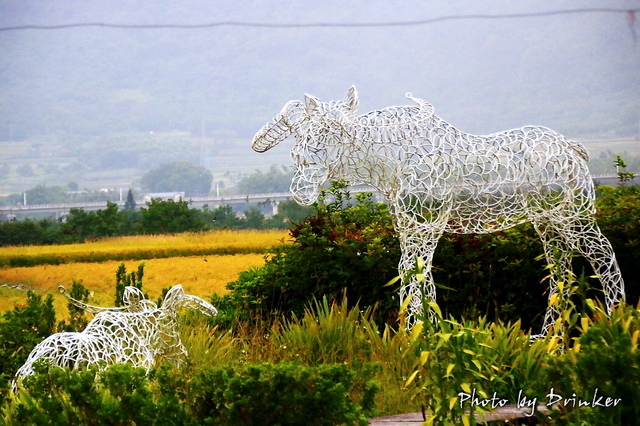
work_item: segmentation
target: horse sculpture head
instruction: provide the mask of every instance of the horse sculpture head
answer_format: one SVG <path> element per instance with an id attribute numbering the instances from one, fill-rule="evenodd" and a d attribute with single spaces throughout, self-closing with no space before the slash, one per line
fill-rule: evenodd
<path id="1" fill-rule="evenodd" d="M 216 308 L 204 300 L 196 296 L 186 294 L 181 285 L 178 284 L 172 287 L 165 296 L 161 309 L 167 311 L 174 312 L 184 307 L 200 311 L 203 314 L 209 316 L 216 316 L 218 312 Z"/>
<path id="2" fill-rule="evenodd" d="M 323 186 L 330 179 L 344 178 L 341 174 L 340 159 L 344 146 L 343 140 L 348 136 L 344 132 L 347 121 L 353 119 L 358 105 L 358 93 L 352 85 L 342 101 L 324 103 L 314 96 L 306 95 L 304 103 L 299 101 L 289 101 L 277 116 L 254 136 L 252 146 L 255 151 L 263 152 L 278 144 L 292 134 L 297 138 L 291 153 L 291 157 L 296 167 L 290 190 L 296 202 L 303 205 L 309 205 L 316 201 Z"/>

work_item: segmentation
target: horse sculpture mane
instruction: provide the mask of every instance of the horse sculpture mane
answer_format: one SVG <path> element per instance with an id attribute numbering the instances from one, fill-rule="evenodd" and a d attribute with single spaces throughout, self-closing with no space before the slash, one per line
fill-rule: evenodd
<path id="1" fill-rule="evenodd" d="M 489 233 L 507 229 L 524 222 L 532 223 L 542 241 L 547 262 L 559 266 L 550 281 L 549 299 L 557 297 L 559 282 L 570 268 L 570 251 L 577 251 L 590 262 L 603 285 L 608 310 L 624 297 L 624 284 L 610 243 L 601 233 L 595 221 L 595 192 L 587 165 L 589 155 L 583 146 L 546 127 L 529 126 L 482 136 L 462 132 L 436 115 L 431 103 L 407 95 L 416 105 L 390 107 L 357 116 L 358 96 L 355 87 L 351 87 L 342 101 L 324 102 L 307 94 L 304 101 L 290 101 L 275 118 L 255 135 L 251 146 L 258 152 L 266 151 L 294 134 L 296 141 L 290 153 L 296 168 L 291 186 L 294 199 L 301 204 L 310 204 L 317 200 L 321 188 L 328 180 L 344 180 L 353 184 L 368 184 L 383 194 L 390 206 L 401 245 L 402 254 L 398 269 L 403 280 L 401 301 L 410 296 L 408 319 L 409 327 L 423 314 L 423 297 L 435 301 L 435 287 L 431 273 L 432 258 L 437 242 L 444 232 L 459 233 Z M 550 303 L 546 313 L 542 332 L 547 334 L 558 314 L 558 308 Z M 425 282 L 419 282 L 410 274 L 417 259 L 424 261 Z"/>

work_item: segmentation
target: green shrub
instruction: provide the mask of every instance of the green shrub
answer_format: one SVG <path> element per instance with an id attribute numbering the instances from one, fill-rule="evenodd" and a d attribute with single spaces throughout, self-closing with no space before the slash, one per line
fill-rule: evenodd
<path id="1" fill-rule="evenodd" d="M 21 245 L 54 244 L 58 244 L 62 242 L 62 235 L 60 229 L 60 224 L 56 221 L 49 219 L 45 219 L 38 221 L 31 219 L 27 219 L 20 221 L 12 221 L 0 223 L 0 246 Z"/>
<path id="2" fill-rule="evenodd" d="M 624 304 L 615 309 L 610 316 L 605 314 L 604 306 L 598 303 L 593 316 L 593 322 L 579 338 L 571 349 L 559 356 L 548 359 L 547 373 L 549 378 L 549 388 L 554 388 L 554 394 L 567 398 L 574 396 L 588 402 L 589 406 L 578 407 L 579 402 L 555 403 L 551 417 L 554 423 L 560 425 L 578 424 L 609 425 L 626 425 L 637 424 L 640 417 L 640 352 L 638 342 L 640 331 L 640 310 Z M 592 406 L 595 395 L 603 397 L 595 400 L 602 404 L 606 403 L 606 398 L 620 398 L 619 403 L 608 407 Z"/>
<path id="3" fill-rule="evenodd" d="M 597 222 L 603 233 L 611 242 L 625 282 L 625 290 L 628 304 L 635 305 L 640 301 L 640 274 L 634 273 L 640 263 L 640 186 L 620 186 L 616 187 L 602 186 L 597 188 L 598 198 L 596 202 L 597 212 Z"/>
<path id="4" fill-rule="evenodd" d="M 415 397 L 422 402 L 429 415 L 427 424 L 476 424 L 474 413 L 484 413 L 503 404 L 514 404 L 525 396 L 530 400 L 544 394 L 546 383 L 544 363 L 558 347 L 558 340 L 550 336 L 531 342 L 530 336 L 521 330 L 519 322 L 508 324 L 497 322 L 489 323 L 484 317 L 474 321 L 459 322 L 453 319 L 444 319 L 437 305 L 431 302 L 436 321 L 420 323 L 413 327 L 410 338 L 412 356 L 415 360 L 415 371 L 407 381 L 407 386 L 414 386 Z M 489 403 L 472 404 L 473 398 L 481 400 L 493 400 Z"/>
<path id="5" fill-rule="evenodd" d="M 65 370 L 54 368 L 47 371 L 46 366 L 38 365 L 38 374 L 24 378 L 23 387 L 12 401 L 4 406 L 4 419 L 7 424 L 123 425 L 127 424 L 148 425 L 332 425 L 336 424 L 367 425 L 367 416 L 372 413 L 377 386 L 369 378 L 354 372 L 344 365 L 328 365 L 313 367 L 284 363 L 218 367 L 190 371 L 161 368 L 147 375 L 145 369 L 134 369 L 127 365 L 115 365 L 101 372 Z M 349 395 L 359 395 L 359 400 L 353 400 Z"/>
<path id="6" fill-rule="evenodd" d="M 201 424 L 188 416 L 186 408 L 180 401 L 175 377 L 169 375 L 168 370 L 159 370 L 157 374 L 148 375 L 144 369 L 135 369 L 127 365 L 115 365 L 99 373 L 94 370 L 65 370 L 58 368 L 47 369 L 45 365 L 39 365 L 36 370 L 37 374 L 25 378 L 15 399 L 6 406 L 4 410 L 6 424 L 25 425 L 57 424 L 74 425 L 150 425 Z"/>
<path id="7" fill-rule="evenodd" d="M 293 226 L 289 231 L 295 242 L 275 248 L 263 268 L 250 270 L 241 274 L 238 280 L 228 285 L 230 292 L 227 305 L 236 311 L 243 311 L 251 318 L 291 318 L 292 314 L 301 317 L 305 309 L 315 298 L 320 299 L 325 295 L 331 300 L 340 299 L 345 289 L 348 300 L 365 308 L 377 305 L 376 315 L 380 322 L 394 321 L 399 306 L 392 289 L 383 285 L 396 275 L 400 253 L 391 218 L 385 205 L 371 201 L 371 194 L 358 194 L 355 205 L 342 184 L 335 184 L 329 192 L 323 195 L 333 197 L 334 201 L 327 204 L 316 204 L 312 215 L 301 223 Z"/>
<path id="8" fill-rule="evenodd" d="M 314 365 L 340 363 L 346 363 L 353 359 L 366 360 L 370 357 L 373 348 L 372 341 L 372 336 L 378 337 L 378 329 L 372 318 L 372 310 L 360 311 L 358 305 L 349 309 L 346 297 L 339 301 L 329 303 L 326 296 L 320 301 L 314 301 L 311 307 L 307 308 L 303 317 L 299 319 L 295 317 L 283 325 L 281 330 L 273 336 L 274 343 L 290 354 L 295 354 L 299 361 L 309 365 Z"/>
<path id="9" fill-rule="evenodd" d="M 354 373 L 344 365 L 325 365 L 317 367 L 306 367 L 294 364 L 283 363 L 209 369 L 198 372 L 190 383 L 189 401 L 193 415 L 204 424 L 229 425 L 247 424 L 254 425 L 298 425 L 367 424 L 366 415 L 373 410 L 373 398 L 378 388 L 371 382 L 356 384 L 354 378 Z M 354 387 L 359 385 L 364 390 L 361 401 L 354 401 L 348 398 Z"/>
<path id="10" fill-rule="evenodd" d="M 24 362 L 35 345 L 54 332 L 56 324 L 55 319 L 55 312 L 53 308 L 53 298 L 50 294 L 43 300 L 41 296 L 29 291 L 27 295 L 27 303 L 3 314 L 0 320 L 0 394 L 4 394 L 8 388 L 9 382 L 17 370 Z"/>

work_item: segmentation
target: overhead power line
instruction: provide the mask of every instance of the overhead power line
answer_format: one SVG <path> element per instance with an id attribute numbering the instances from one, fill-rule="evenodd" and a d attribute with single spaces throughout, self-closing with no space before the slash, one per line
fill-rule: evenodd
<path id="1" fill-rule="evenodd" d="M 49 25 L 24 25 L 5 27 L 0 27 L 0 32 L 31 30 L 55 30 L 90 27 L 103 28 L 136 29 L 203 29 L 219 27 L 243 27 L 266 28 L 353 28 L 374 27 L 394 27 L 427 25 L 439 22 L 459 20 L 480 20 L 526 18 L 562 15 L 596 13 L 606 13 L 627 14 L 634 19 L 636 13 L 640 12 L 640 8 L 630 9 L 596 8 L 576 9 L 495 15 L 478 14 L 458 15 L 445 16 L 421 20 L 407 21 L 356 23 L 357 22 L 345 23 L 317 22 L 313 23 L 269 23 L 259 22 L 225 21 L 197 24 L 125 24 L 98 22 L 92 22 Z"/>

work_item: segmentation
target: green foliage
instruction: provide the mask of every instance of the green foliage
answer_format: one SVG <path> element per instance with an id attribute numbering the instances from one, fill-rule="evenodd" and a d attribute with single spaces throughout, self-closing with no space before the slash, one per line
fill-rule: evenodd
<path id="1" fill-rule="evenodd" d="M 626 172 L 626 165 L 623 159 L 617 154 L 614 164 L 616 166 L 616 170 L 618 177 L 619 185 L 624 186 L 629 181 L 634 179 L 636 173 L 630 172 Z"/>
<path id="2" fill-rule="evenodd" d="M 302 316 L 307 305 L 315 298 L 320 299 L 326 294 L 330 300 L 339 299 L 346 288 L 347 298 L 365 308 L 377 305 L 376 317 L 383 322 L 395 317 L 398 302 L 393 300 L 393 290 L 383 285 L 395 275 L 400 254 L 398 241 L 393 230 L 391 218 L 385 205 L 371 201 L 371 194 L 359 194 L 355 205 L 342 186 L 335 185 L 324 196 L 333 199 L 329 204 L 316 204 L 312 215 L 299 224 L 293 226 L 290 231 L 294 243 L 275 248 L 263 268 L 250 270 L 241 274 L 238 280 L 228 285 L 231 292 L 226 298 L 233 308 L 251 317 L 276 318 L 293 315 Z"/>
<path id="3" fill-rule="evenodd" d="M 85 311 L 72 303 L 68 303 L 67 306 L 69 313 L 69 317 L 68 321 L 61 321 L 57 326 L 57 330 L 60 331 L 79 332 L 84 330 L 88 324 L 88 320 L 85 315 Z M 90 292 L 82 283 L 72 280 L 72 285 L 69 291 L 69 296 L 76 300 L 87 304 Z"/>
<path id="4" fill-rule="evenodd" d="M 267 173 L 257 170 L 252 174 L 243 178 L 238 182 L 237 186 L 239 194 L 270 193 L 277 193 L 288 192 L 293 174 L 292 168 L 288 168 L 283 166 L 272 165 Z"/>
<path id="5" fill-rule="evenodd" d="M 125 263 L 120 264 L 116 272 L 115 301 L 115 306 L 117 307 L 122 306 L 125 287 L 129 286 L 139 288 L 137 289 L 142 290 L 143 284 L 142 280 L 144 276 L 144 271 L 145 263 L 141 262 L 138 267 L 137 271 L 133 271 L 127 274 Z"/>
<path id="6" fill-rule="evenodd" d="M 488 399 L 495 395 L 512 402 L 518 401 L 520 389 L 530 399 L 542 393 L 546 388 L 544 362 L 550 355 L 550 347 L 555 345 L 554 340 L 540 339 L 531 343 L 529 336 L 522 331 L 518 322 L 512 324 L 488 323 L 484 317 L 474 321 L 459 322 L 453 319 L 444 319 L 436 305 L 430 304 L 435 313 L 435 323 L 428 321 L 413 327 L 411 334 L 412 345 L 410 354 L 416 361 L 416 368 L 405 384 L 414 390 L 416 397 L 423 403 L 430 415 L 427 424 L 475 424 L 474 412 L 481 413 L 489 411 L 485 406 L 471 404 L 472 395 L 480 399 Z"/>
<path id="7" fill-rule="evenodd" d="M 345 296 L 339 301 L 329 302 L 325 295 L 321 301 L 314 301 L 312 305 L 306 309 L 303 318 L 295 317 L 291 320 L 285 322 L 280 332 L 274 335 L 274 342 L 289 353 L 294 353 L 303 362 L 308 365 L 315 365 L 339 363 L 346 363 L 356 354 L 368 354 L 372 352 L 371 335 L 378 335 L 378 328 L 373 318 L 372 309 L 361 312 L 357 304 L 350 310 Z"/>
<path id="8" fill-rule="evenodd" d="M 125 210 L 129 210 L 131 211 L 135 209 L 136 205 L 132 190 L 130 189 L 129 188 L 127 195 L 126 202 L 125 200 L 124 208 Z"/>
<path id="9" fill-rule="evenodd" d="M 147 208 L 141 208 L 141 227 L 144 234 L 158 234 L 188 232 L 195 232 L 203 230 L 206 224 L 198 217 L 195 210 L 188 207 L 188 202 L 182 200 L 178 201 L 170 200 L 163 200 L 156 198 L 147 203 Z"/>
<path id="10" fill-rule="evenodd" d="M 266 228 L 282 228 L 287 227 L 292 224 L 299 223 L 303 221 L 313 213 L 313 207 L 309 206 L 302 206 L 292 200 L 280 202 L 278 205 L 278 213 L 269 219 Z"/>
<path id="11" fill-rule="evenodd" d="M 512 229 L 492 234 L 474 235 L 446 234 L 439 241 L 434 256 L 432 273 L 435 282 L 447 288 L 437 290 L 437 300 L 445 315 L 464 316 L 470 318 L 486 316 L 488 320 L 499 320 L 511 322 L 521 319 L 524 327 L 541 327 L 542 315 L 547 305 L 545 294 L 548 290 L 548 283 L 542 280 L 542 270 L 544 263 L 536 258 L 544 251 L 538 236 L 530 225 L 521 225 Z"/>
<path id="12" fill-rule="evenodd" d="M 108 202 L 106 209 L 93 212 L 87 212 L 81 209 L 72 208 L 61 228 L 62 233 L 71 241 L 82 241 L 89 239 L 113 236 L 120 234 L 120 228 L 123 222 L 123 217 L 118 212 L 118 207 L 116 203 Z"/>
<path id="13" fill-rule="evenodd" d="M 213 229 L 239 229 L 244 228 L 244 223 L 235 213 L 232 206 L 228 205 L 222 205 L 211 211 L 208 207 L 203 208 L 199 213 L 200 217 Z"/>
<path id="14" fill-rule="evenodd" d="M 102 372 L 91 371 L 69 371 L 56 368 L 24 379 L 22 390 L 5 410 L 5 424 L 67 424 L 114 425 L 129 424 L 172 425 L 176 424 L 193 425 L 211 424 L 220 425 L 327 425 L 332 424 L 367 425 L 366 415 L 371 413 L 376 387 L 372 382 L 365 383 L 344 365 L 330 365 L 310 367 L 284 363 L 272 365 L 263 364 L 201 369 L 189 372 L 166 369 L 154 370 L 147 376 L 145 370 L 122 365 L 113 366 Z M 361 388 L 363 397 L 360 401 L 353 401 L 348 394 L 356 388 Z"/>
<path id="15" fill-rule="evenodd" d="M 4 223 L 0 223 L 0 246 L 19 245 L 60 244 L 62 238 L 59 223 L 49 219 L 45 219 L 38 221 L 30 219 L 26 219 L 21 221 L 12 221 Z"/>
<path id="16" fill-rule="evenodd" d="M 623 303 L 613 311 L 611 315 L 607 315 L 602 303 L 593 305 L 592 323 L 585 327 L 584 333 L 576 339 L 572 348 L 559 356 L 548 359 L 547 373 L 549 380 L 548 386 L 554 389 L 554 394 L 569 398 L 575 394 L 579 398 L 588 402 L 589 406 L 579 406 L 577 402 L 565 404 L 562 400 L 553 406 L 558 410 L 551 413 L 552 424 L 563 425 L 583 424 L 612 425 L 625 425 L 636 424 L 640 415 L 640 407 L 637 403 L 640 397 L 640 352 L 638 342 L 640 331 L 640 306 L 634 308 Z M 607 398 L 620 398 L 619 404 L 604 407 L 592 405 L 594 400 L 602 404 L 607 403 Z"/>
<path id="17" fill-rule="evenodd" d="M 368 382 L 364 406 L 348 398 L 349 392 L 354 385 L 354 374 L 344 365 L 325 365 L 317 367 L 308 367 L 287 363 L 269 365 L 252 365 L 204 370 L 197 373 L 193 380 L 190 396 L 193 403 L 193 415 L 206 424 L 225 424 L 286 425 L 367 424 L 365 413 L 371 411 L 373 384 Z"/>
<path id="18" fill-rule="evenodd" d="M 9 380 L 24 362 L 35 345 L 55 331 L 55 312 L 53 308 L 53 298 L 50 294 L 43 300 L 41 296 L 29 291 L 27 295 L 27 303 L 3 314 L 0 320 L 0 393 L 5 394 Z"/>
<path id="19" fill-rule="evenodd" d="M 147 377 L 145 369 L 134 369 L 127 365 L 117 365 L 97 374 L 95 370 L 82 371 L 54 368 L 47 370 L 45 366 L 40 366 L 39 373 L 23 379 L 21 390 L 6 411 L 5 418 L 6 424 L 22 424 L 29 425 L 52 424 L 83 425 L 113 425 L 136 424 L 159 425 L 186 424 L 198 424 L 189 418 L 174 386 L 167 386 L 166 382 L 170 379 L 166 371 L 159 370 L 156 381 Z M 158 396 L 153 391 L 157 386 L 161 389 Z"/>
<path id="20" fill-rule="evenodd" d="M 208 194 L 211 188 L 213 177 L 210 171 L 202 166 L 198 166 L 188 161 L 178 161 L 173 163 L 164 164 L 148 172 L 141 178 L 140 182 L 145 191 L 152 192 L 184 192 L 186 196 L 203 196 Z"/>
<path id="21" fill-rule="evenodd" d="M 625 290 L 628 304 L 636 305 L 640 299 L 640 274 L 635 273 L 640 262 L 640 186 L 619 186 L 615 187 L 601 186 L 597 188 L 598 198 L 596 202 L 597 213 L 596 214 L 597 222 L 604 235 L 608 238 L 612 245 L 625 282 Z"/>

